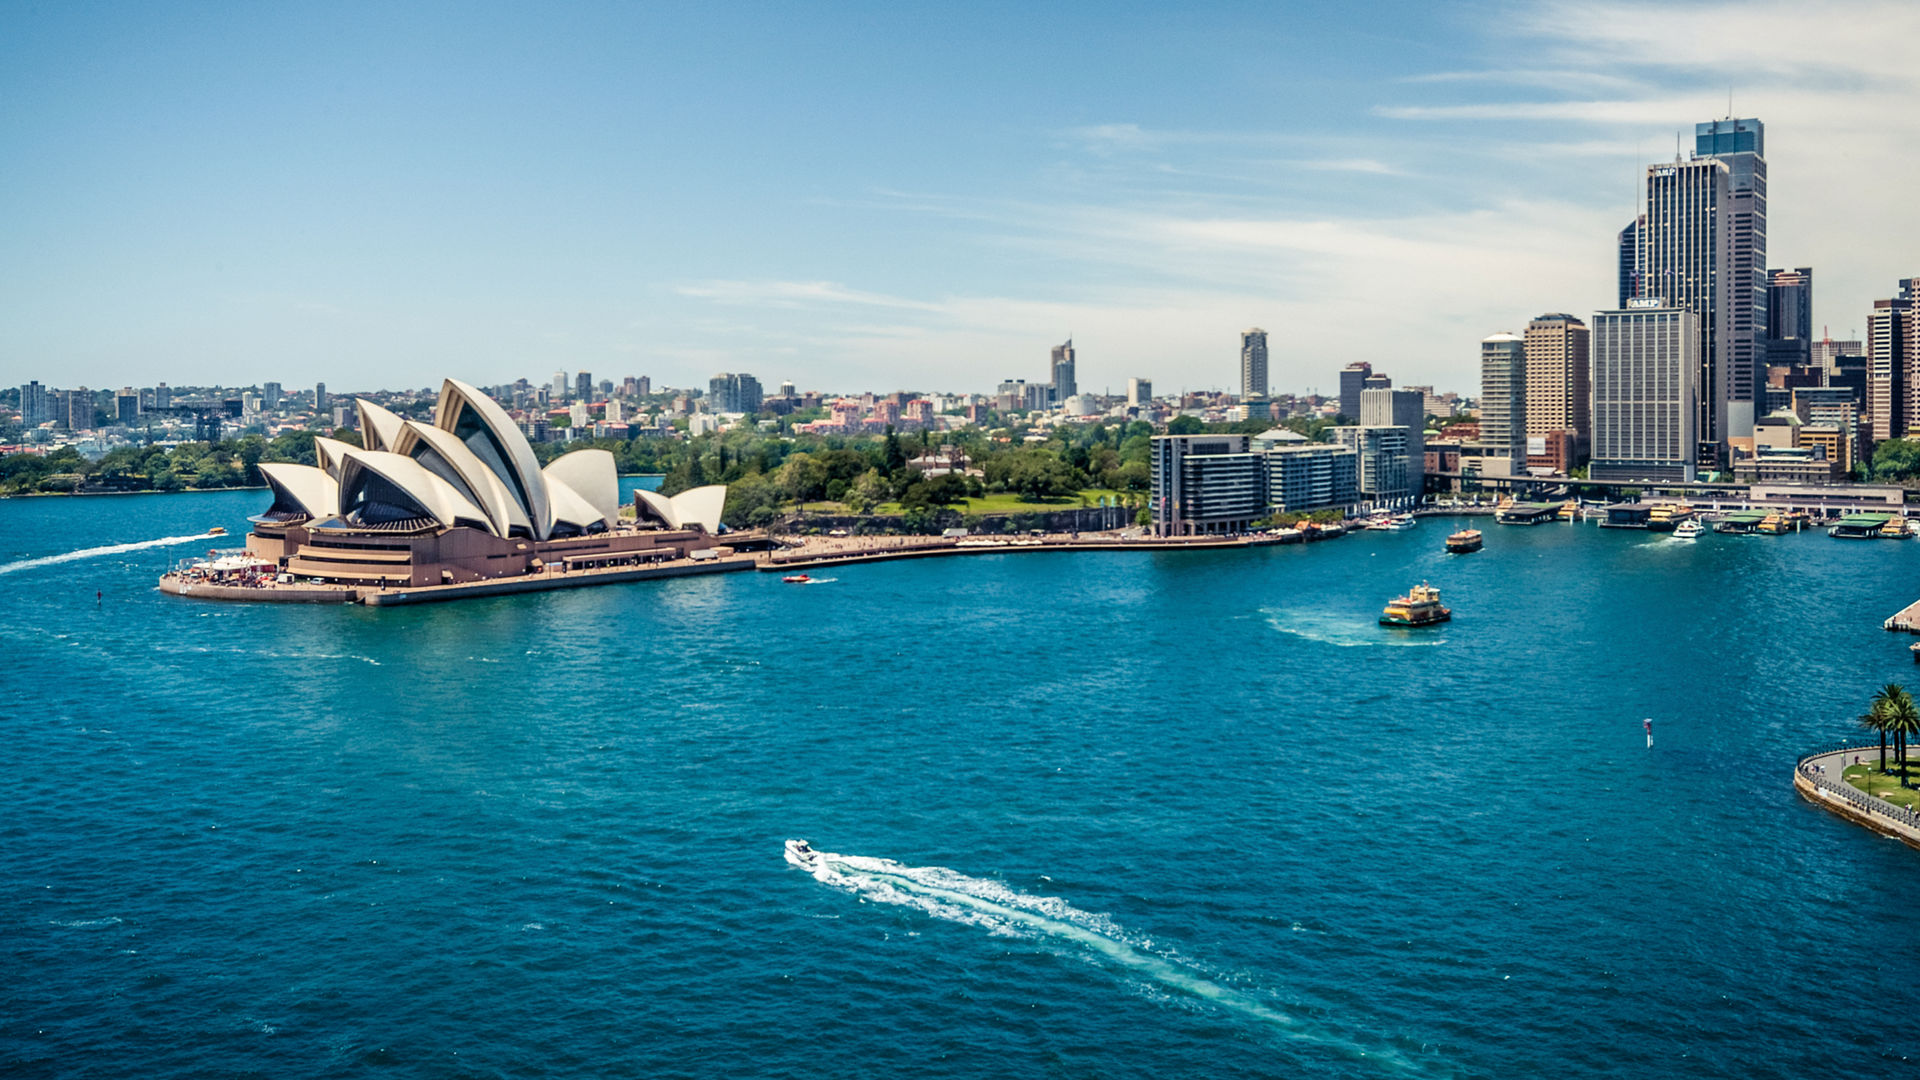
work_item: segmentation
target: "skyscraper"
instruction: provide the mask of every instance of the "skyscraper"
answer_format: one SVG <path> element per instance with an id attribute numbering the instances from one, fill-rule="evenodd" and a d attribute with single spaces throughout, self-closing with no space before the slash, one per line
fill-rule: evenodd
<path id="1" fill-rule="evenodd" d="M 262 397 L 265 408 L 270 410 L 279 408 L 284 395 L 282 384 L 276 381 L 271 381 L 263 384 Z"/>
<path id="2" fill-rule="evenodd" d="M 1640 294 L 1638 289 L 1640 274 L 1639 238 L 1644 215 L 1642 215 L 1622 229 L 1618 235 L 1618 277 L 1617 284 L 1618 296 L 1617 305 L 1623 309 L 1629 300 Z"/>
<path id="3" fill-rule="evenodd" d="M 1697 402 L 1703 368 L 1695 352 L 1702 346 L 1696 315 L 1686 309 L 1662 305 L 1655 299 L 1637 299 L 1625 309 L 1595 313 L 1593 331 L 1593 427 L 1590 475 L 1594 480 L 1694 480 L 1699 438 L 1694 426 L 1702 413 Z"/>
<path id="4" fill-rule="evenodd" d="M 1572 438 L 1572 460 L 1529 462 L 1567 471 L 1584 461 L 1590 452 L 1590 334 L 1584 322 L 1568 313 L 1549 313 L 1530 321 L 1524 335 L 1526 372 L 1525 411 L 1529 456 L 1558 457 L 1545 442 L 1550 435 L 1564 432 Z M 1534 450 L 1534 440 L 1542 440 L 1538 456 Z"/>
<path id="5" fill-rule="evenodd" d="M 1868 324 L 1867 410 L 1871 418 L 1870 437 L 1876 441 L 1904 437 L 1920 424 L 1920 277 L 1898 281 L 1896 296 L 1874 301 Z"/>
<path id="6" fill-rule="evenodd" d="M 552 392 L 552 399 L 556 402 L 563 400 L 568 396 L 569 383 L 565 371 L 557 370 L 553 375 L 551 382 Z"/>
<path id="7" fill-rule="evenodd" d="M 1524 339 L 1518 335 L 1502 332 L 1483 339 L 1481 350 L 1480 442 L 1484 448 L 1483 474 L 1490 476 L 1524 475 L 1526 452 L 1526 364 Z"/>
<path id="8" fill-rule="evenodd" d="M 715 413 L 738 413 L 752 415 L 760 412 L 763 402 L 762 388 L 753 375 L 722 372 L 712 377 L 709 382 L 708 409 Z"/>
<path id="9" fill-rule="evenodd" d="M 1640 236 L 1639 300 L 1655 300 L 1693 313 L 1700 341 L 1691 354 L 1701 366 L 1696 419 L 1690 429 L 1697 439 L 1696 460 L 1709 467 L 1719 467 L 1729 430 L 1729 402 L 1733 389 L 1725 348 L 1732 339 L 1732 275 L 1720 271 L 1732 263 L 1732 230 L 1726 227 L 1723 212 L 1732 200 L 1730 164 L 1715 157 L 1650 166 L 1647 171 L 1647 210 Z M 1749 371 L 1745 413 L 1750 427 L 1752 382 Z"/>
<path id="10" fill-rule="evenodd" d="M 329 396 L 324 382 L 317 382 L 315 389 L 315 410 L 317 416 L 325 414 L 329 407 Z M 169 404 L 170 393 L 164 383 L 156 385 L 156 408 L 166 409 Z"/>
<path id="11" fill-rule="evenodd" d="M 1252 328 L 1243 332 L 1240 361 L 1241 395 L 1243 400 L 1254 397 L 1265 398 L 1270 392 L 1267 334 L 1262 328 Z"/>
<path id="12" fill-rule="evenodd" d="M 1730 337 L 1724 351 L 1729 405 L 1729 435 L 1750 436 L 1752 421 L 1763 413 L 1769 297 L 1767 261 L 1767 166 L 1762 122 L 1754 118 L 1728 118 L 1696 124 L 1695 156 L 1723 161 L 1729 166 L 1729 201 L 1722 210 L 1720 227 L 1727 231 L 1731 259 L 1720 272 L 1727 280 Z"/>
<path id="13" fill-rule="evenodd" d="M 1070 337 L 1066 342 L 1052 349 L 1051 360 L 1051 383 L 1053 403 L 1060 404 L 1077 393 L 1077 386 L 1075 376 L 1075 351 Z"/>
<path id="14" fill-rule="evenodd" d="M 1136 378 L 1129 378 L 1127 405 L 1135 407 L 1143 406 L 1151 403 L 1152 397 L 1152 385 L 1150 379 Z"/>
<path id="15" fill-rule="evenodd" d="M 1811 349 L 1813 341 L 1812 306 L 1813 272 L 1808 266 L 1794 269 L 1772 269 L 1768 271 L 1768 301 L 1765 340 L 1765 362 L 1769 365 L 1808 365 L 1812 363 Z"/>
<path id="16" fill-rule="evenodd" d="M 590 401 L 594 395 L 594 386 L 590 372 L 581 371 L 576 373 L 575 386 L 575 399 L 581 401 Z"/>
<path id="17" fill-rule="evenodd" d="M 1360 396 L 1367 378 L 1373 372 L 1370 362 L 1360 361 L 1348 364 L 1340 373 L 1340 387 L 1339 412 L 1351 421 L 1358 420 L 1360 406 Z"/>

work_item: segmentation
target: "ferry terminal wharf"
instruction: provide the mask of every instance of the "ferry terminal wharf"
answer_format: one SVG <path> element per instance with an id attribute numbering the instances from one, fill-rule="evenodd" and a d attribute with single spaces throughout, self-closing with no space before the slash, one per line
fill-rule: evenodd
<path id="1" fill-rule="evenodd" d="M 771 553 L 758 564 L 761 571 L 788 573 L 805 570 L 895 560 L 947 556 L 1074 551 L 1148 551 L 1236 549 L 1302 542 L 1306 536 L 1265 533 L 1235 536 L 1147 537 L 1128 538 L 1118 534 L 1053 535 L 1013 538 L 981 537 L 900 537 L 806 538 L 798 545 Z M 1343 535 L 1345 530 L 1323 530 L 1334 535 Z"/>

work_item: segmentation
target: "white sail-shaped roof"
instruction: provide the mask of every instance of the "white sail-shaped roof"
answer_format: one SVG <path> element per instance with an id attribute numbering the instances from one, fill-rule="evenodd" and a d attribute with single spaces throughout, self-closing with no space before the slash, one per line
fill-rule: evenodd
<path id="1" fill-rule="evenodd" d="M 396 517 L 429 517 L 446 528 L 465 525 L 485 530 L 491 525 L 485 513 L 450 483 L 430 471 L 412 458 L 386 451 L 352 450 L 345 455 L 339 487 L 340 513 L 351 516 L 363 508 L 363 495 L 369 493 L 373 476 L 385 481 L 393 494 L 407 500 L 408 505 L 383 503 L 391 511 L 408 511 Z M 383 524 L 381 520 L 360 520 L 353 524 Z"/>
<path id="2" fill-rule="evenodd" d="M 420 460 L 425 467 L 451 482 L 488 515 L 495 535 L 506 537 L 518 530 L 520 535 L 531 536 L 534 530 L 518 500 L 502 478 L 498 476 L 462 442 L 450 432 L 414 421 L 404 421 L 393 451 Z"/>
<path id="3" fill-rule="evenodd" d="M 547 465 L 543 472 L 550 486 L 556 481 L 564 484 L 600 512 L 600 516 L 612 523 L 618 520 L 620 507 L 618 474 L 614 456 L 607 450 L 587 448 L 563 454 Z"/>
<path id="4" fill-rule="evenodd" d="M 391 451 L 404 419 L 381 406 L 363 399 L 356 399 L 358 414 L 358 424 L 364 448 L 368 450 Z"/>
<path id="5" fill-rule="evenodd" d="M 537 459 L 524 435 L 500 406 L 473 386 L 448 378 L 443 384 L 437 406 L 435 426 L 454 435 L 503 481 L 520 505 L 538 540 L 551 536 L 552 517 L 546 484 Z"/>
<path id="6" fill-rule="evenodd" d="M 317 465 L 337 482 L 339 477 L 341 462 L 344 454 L 355 449 L 351 444 L 331 438 L 316 436 L 314 442 Z"/>
<path id="7" fill-rule="evenodd" d="M 727 490 L 725 485 L 709 485 L 684 491 L 670 498 L 651 491 L 639 490 L 635 493 L 650 511 L 671 528 L 682 529 L 697 525 L 710 534 L 718 534 Z"/>
<path id="8" fill-rule="evenodd" d="M 598 526 L 610 527 L 615 523 L 583 496 L 560 480 L 548 480 L 547 485 L 553 519 L 553 535 L 563 535 L 575 532 L 597 531 Z"/>
<path id="9" fill-rule="evenodd" d="M 329 518 L 338 512 L 338 484 L 326 471 L 317 467 L 293 464 L 262 463 L 257 466 L 276 498 L 268 513 L 300 513 L 315 519 Z"/>

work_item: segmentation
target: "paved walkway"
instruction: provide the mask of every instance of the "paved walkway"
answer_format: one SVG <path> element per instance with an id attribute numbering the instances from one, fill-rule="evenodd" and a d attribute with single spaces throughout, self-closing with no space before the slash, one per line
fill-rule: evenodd
<path id="1" fill-rule="evenodd" d="M 1857 748 L 1819 755 L 1805 760 L 1795 772 L 1796 788 L 1811 801 L 1844 817 L 1920 848 L 1920 816 L 1879 799 L 1866 796 L 1864 792 L 1846 783 L 1842 771 L 1853 763 L 1878 765 L 1879 751 L 1877 747 Z M 1808 781 L 1802 769 L 1813 769 L 1823 780 L 1845 789 L 1845 795 L 1827 791 Z"/>

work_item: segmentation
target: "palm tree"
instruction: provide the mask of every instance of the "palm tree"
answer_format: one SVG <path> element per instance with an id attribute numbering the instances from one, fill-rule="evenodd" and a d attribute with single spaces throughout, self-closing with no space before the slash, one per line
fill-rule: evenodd
<path id="1" fill-rule="evenodd" d="M 1868 712 L 1861 719 L 1862 725 L 1878 732 L 1880 736 L 1880 772 L 1885 775 L 1886 767 L 1887 736 L 1891 730 L 1888 726 L 1892 702 L 1907 694 L 1903 685 L 1889 682 L 1873 694 Z"/>
<path id="2" fill-rule="evenodd" d="M 1887 729 L 1894 735 L 1896 743 L 1896 757 L 1901 769 L 1901 787 L 1908 787 L 1906 743 L 1908 734 L 1920 734 L 1920 708 L 1904 688 L 1899 688 L 1898 693 L 1889 697 L 1886 712 Z"/>

